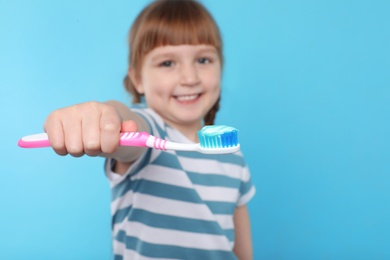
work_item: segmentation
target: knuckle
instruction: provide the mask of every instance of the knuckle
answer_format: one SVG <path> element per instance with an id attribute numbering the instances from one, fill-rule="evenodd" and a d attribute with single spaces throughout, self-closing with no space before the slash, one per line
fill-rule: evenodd
<path id="1" fill-rule="evenodd" d="M 84 152 L 82 148 L 79 146 L 73 145 L 69 145 L 71 146 L 67 146 L 67 152 L 73 156 L 77 157 L 81 156 Z"/>
<path id="2" fill-rule="evenodd" d="M 120 128 L 118 123 L 117 125 L 113 120 L 108 120 L 102 124 L 101 129 L 102 131 L 110 133 L 114 133 L 119 132 Z"/>
<path id="3" fill-rule="evenodd" d="M 60 115 L 60 112 L 57 110 L 56 110 L 52 112 L 47 116 L 46 123 L 49 123 L 59 119 Z"/>
<path id="4" fill-rule="evenodd" d="M 56 152 L 58 151 L 62 151 L 63 154 L 63 151 L 66 151 L 66 148 L 64 143 L 56 140 L 52 140 L 48 139 L 50 140 L 50 145 Z"/>
<path id="5" fill-rule="evenodd" d="M 99 111 L 101 109 L 102 103 L 95 101 L 91 101 L 84 103 L 80 104 L 80 108 L 79 106 L 78 110 L 85 110 L 87 112 L 92 112 Z"/>
<path id="6" fill-rule="evenodd" d="M 65 151 L 60 150 L 58 151 L 59 150 L 54 150 L 56 153 L 57 154 L 61 156 L 65 156 L 69 154 Z"/>
<path id="7" fill-rule="evenodd" d="M 64 146 L 65 145 L 58 144 L 60 143 L 51 142 L 50 144 L 52 148 L 56 151 L 61 151 L 66 150 Z"/>
<path id="8" fill-rule="evenodd" d="M 100 104 L 99 102 L 95 101 L 91 101 L 87 103 L 86 102 L 87 107 L 92 110 L 94 110 L 98 108 Z"/>
<path id="9" fill-rule="evenodd" d="M 86 155 L 91 156 L 97 156 L 101 154 L 101 151 L 99 150 L 86 150 L 85 153 Z"/>
<path id="10" fill-rule="evenodd" d="M 115 152 L 117 148 L 117 146 L 115 145 L 112 145 L 108 146 L 102 147 L 102 152 L 106 154 L 111 154 Z"/>
<path id="11" fill-rule="evenodd" d="M 56 151 L 57 154 L 63 156 L 65 156 L 69 154 L 67 151 Z"/>
<path id="12" fill-rule="evenodd" d="M 90 151 L 95 151 L 100 150 L 100 142 L 96 141 L 86 141 L 84 145 L 84 149 Z"/>
<path id="13" fill-rule="evenodd" d="M 55 152 L 56 153 L 59 155 L 64 156 L 68 154 L 68 153 L 64 146 L 56 145 L 58 146 L 51 144 L 52 148 Z"/>

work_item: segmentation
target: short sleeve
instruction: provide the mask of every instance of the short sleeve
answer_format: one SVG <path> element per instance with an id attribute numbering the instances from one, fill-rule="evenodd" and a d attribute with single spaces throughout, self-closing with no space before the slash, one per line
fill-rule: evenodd
<path id="1" fill-rule="evenodd" d="M 250 172 L 247 166 L 245 166 L 242 171 L 241 178 L 241 183 L 239 191 L 239 197 L 237 202 L 237 206 L 241 206 L 247 204 L 252 198 L 255 194 L 256 190 L 255 187 L 252 182 L 250 176 Z"/>

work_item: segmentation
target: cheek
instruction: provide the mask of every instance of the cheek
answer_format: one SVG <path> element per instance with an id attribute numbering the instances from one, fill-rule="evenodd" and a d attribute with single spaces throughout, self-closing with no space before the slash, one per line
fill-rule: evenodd
<path id="1" fill-rule="evenodd" d="M 221 80 L 221 72 L 219 68 L 217 67 L 214 68 L 209 70 L 204 74 L 204 78 L 203 79 L 209 89 L 214 89 L 220 88 Z"/>
<path id="2" fill-rule="evenodd" d="M 214 99 L 215 103 L 220 96 L 221 92 L 221 88 L 218 86 L 213 93 L 213 94 Z"/>
<path id="3" fill-rule="evenodd" d="M 162 97 L 166 96 L 170 94 L 169 89 L 169 84 L 166 79 L 166 77 L 150 77 L 144 86 L 145 94 L 145 95 L 150 97 L 151 98 L 155 98 Z"/>
<path id="4" fill-rule="evenodd" d="M 213 83 L 214 88 L 212 90 L 212 94 L 215 102 L 217 101 L 221 94 L 221 85 L 220 87 L 221 83 L 220 80 L 215 80 L 214 85 Z"/>
<path id="5" fill-rule="evenodd" d="M 151 71 L 145 69 L 143 72 L 144 72 L 142 76 L 143 82 L 142 80 L 142 85 L 146 95 L 149 93 L 153 93 L 155 92 L 157 87 L 158 87 L 159 82 L 158 81 L 158 77 Z"/>
<path id="6" fill-rule="evenodd" d="M 210 77 L 208 78 L 207 85 L 209 89 L 209 90 L 218 95 L 219 95 L 220 91 L 221 80 L 220 79 L 219 74 L 218 76 Z"/>
<path id="7" fill-rule="evenodd" d="M 220 81 L 214 80 L 213 82 L 209 82 L 210 84 L 208 88 L 209 95 L 209 99 L 213 106 L 216 101 L 217 101 L 220 96 L 221 92 L 220 83 Z"/>

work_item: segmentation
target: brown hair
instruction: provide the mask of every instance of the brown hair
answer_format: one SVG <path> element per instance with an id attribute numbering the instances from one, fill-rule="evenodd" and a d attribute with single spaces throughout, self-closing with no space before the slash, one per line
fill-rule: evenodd
<path id="1" fill-rule="evenodd" d="M 145 55 L 155 48 L 161 46 L 187 44 L 193 45 L 202 44 L 211 45 L 215 47 L 217 51 L 222 64 L 223 64 L 222 41 L 219 29 L 213 18 L 206 8 L 198 2 L 194 0 L 156 0 L 144 8 L 134 22 L 130 30 L 129 37 L 129 66 L 139 73 Z M 128 74 L 124 80 L 125 89 L 133 96 L 133 103 L 141 103 L 141 96 L 136 90 Z M 205 125 L 212 125 L 219 107 L 220 96 L 215 104 L 205 116 L 204 121 Z"/>

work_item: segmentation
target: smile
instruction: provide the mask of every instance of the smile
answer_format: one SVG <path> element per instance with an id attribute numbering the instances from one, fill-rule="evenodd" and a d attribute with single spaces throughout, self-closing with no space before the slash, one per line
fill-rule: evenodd
<path id="1" fill-rule="evenodd" d="M 192 101 L 196 99 L 201 95 L 199 94 L 193 94 L 191 95 L 187 95 L 175 96 L 176 99 L 181 102 Z"/>

